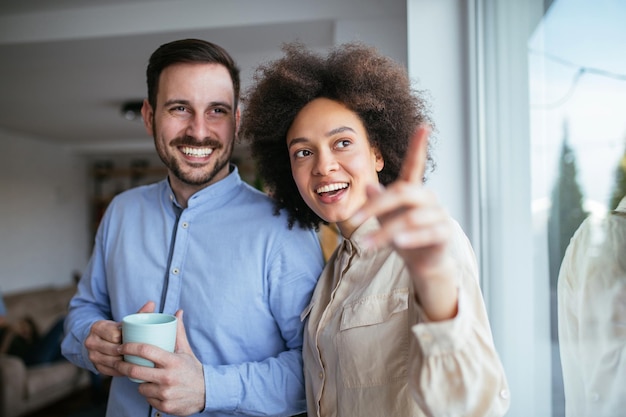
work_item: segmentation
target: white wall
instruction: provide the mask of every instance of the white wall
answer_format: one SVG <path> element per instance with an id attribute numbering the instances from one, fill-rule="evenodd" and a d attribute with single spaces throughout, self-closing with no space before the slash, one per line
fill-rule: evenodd
<path id="1" fill-rule="evenodd" d="M 89 183 L 84 157 L 79 155 L 87 150 L 79 146 L 69 149 L 15 132 L 9 132 L 0 127 L 0 194 L 3 200 L 0 213 L 0 290 L 6 292 L 46 285 L 54 285 L 70 282 L 73 271 L 82 271 L 87 261 L 92 244 L 89 223 L 88 199 Z M 170 31 L 195 28 L 278 23 L 288 21 L 335 18 L 332 39 L 337 43 L 358 39 L 375 45 L 384 53 L 403 63 L 407 63 L 405 0 L 395 0 L 382 3 L 376 0 L 321 0 L 294 7 L 289 0 L 270 0 L 262 3 L 242 0 L 222 3 L 218 11 L 204 0 L 173 0 L 169 2 L 154 2 L 105 5 L 11 16 L 0 16 L 0 43 L 14 43 L 96 38 L 109 36 L 150 33 L 157 30 Z M 242 69 L 242 82 L 246 83 L 254 66 L 261 61 L 280 56 L 280 44 L 273 50 L 254 50 L 245 55 L 236 57 Z M 97 149 L 88 148 L 90 158 L 98 154 Z M 110 152 L 112 148 L 100 143 L 103 152 Z M 147 6 L 151 9 L 150 19 L 145 13 Z"/>
<path id="2" fill-rule="evenodd" d="M 474 235 L 470 222 L 471 214 L 468 193 L 470 181 L 470 165 L 467 117 L 468 66 L 466 56 L 467 45 L 463 42 L 464 36 L 465 16 L 464 3 L 456 0 L 407 0 L 408 38 L 408 66 L 411 77 L 418 81 L 416 88 L 428 91 L 436 130 L 434 137 L 434 158 L 437 165 L 436 169 L 429 177 L 427 185 L 436 191 L 441 201 L 453 217 L 458 221 L 470 238 Z"/>
<path id="3" fill-rule="evenodd" d="M 326 0 L 306 1 L 280 0 L 231 0 L 218 3 L 205 0 L 143 0 L 141 1 L 116 2 L 108 3 L 103 1 L 96 5 L 91 2 L 79 6 L 80 2 L 75 1 L 68 7 L 60 7 L 55 10 L 45 10 L 24 14 L 15 14 L 8 16 L 0 16 L 0 42 L 15 43 L 62 40 L 82 38 L 150 34 L 156 32 L 173 32 L 177 31 L 252 25 L 271 25 L 276 23 L 350 18 L 361 19 L 369 19 L 376 25 L 378 20 L 390 16 L 399 16 L 405 7 L 405 0 Z"/>
<path id="4" fill-rule="evenodd" d="M 4 294 L 23 289 L 51 285 L 63 285 L 71 282 L 73 271 L 83 269 L 92 244 L 88 240 L 88 229 L 86 187 L 86 171 L 82 162 L 69 151 L 41 140 L 0 129 L 0 194 L 2 201 L 0 207 L 0 289 Z"/>
<path id="5" fill-rule="evenodd" d="M 405 8 L 400 15 L 394 17 L 374 19 L 346 20 L 340 20 L 336 22 L 335 33 L 335 43 L 338 44 L 350 41 L 357 40 L 367 43 L 376 47 L 383 53 L 387 55 L 403 65 L 407 66 L 407 25 Z"/>

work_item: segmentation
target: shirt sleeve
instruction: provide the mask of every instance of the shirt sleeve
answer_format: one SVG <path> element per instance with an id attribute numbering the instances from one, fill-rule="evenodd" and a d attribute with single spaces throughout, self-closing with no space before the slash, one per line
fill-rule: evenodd
<path id="1" fill-rule="evenodd" d="M 68 313 L 65 319 L 64 327 L 65 331 L 61 346 L 62 353 L 69 361 L 78 366 L 96 373 L 98 372 L 88 357 L 88 351 L 84 344 L 93 323 L 99 320 L 106 320 L 111 318 L 106 289 L 101 240 L 99 230 L 96 240 L 92 256 L 78 285 L 77 292 L 69 303 Z"/>
<path id="2" fill-rule="evenodd" d="M 459 276 L 459 301 L 457 317 L 441 322 L 420 322 L 412 327 L 415 349 L 411 356 L 410 377 L 413 393 L 418 403 L 427 416 L 453 415 L 489 417 L 504 416 L 509 407 L 509 390 L 503 367 L 495 348 L 481 292 L 478 283 L 478 272 L 475 257 L 469 242 L 456 222 L 456 236 L 452 246 L 453 255 L 457 262 Z M 418 305 L 417 308 L 419 317 L 426 317 Z"/>
<path id="3" fill-rule="evenodd" d="M 580 355 L 578 351 L 579 342 L 578 299 L 575 289 L 577 285 L 575 272 L 576 268 L 575 264 L 578 257 L 573 255 L 578 251 L 578 239 L 572 239 L 565 253 L 560 269 L 557 284 L 558 304 L 558 315 L 559 347 L 560 351 L 564 386 L 564 395 L 569 404 L 566 406 L 575 409 L 584 410 L 584 381 L 580 368 L 574 365 Z M 578 230 L 577 236 L 580 237 L 584 227 Z"/>
<path id="4" fill-rule="evenodd" d="M 626 342 L 626 264 L 622 261 L 626 243 L 624 231 L 626 220 L 610 216 L 603 221 L 596 221 L 590 218 L 583 222 L 568 245 L 559 273 L 558 283 L 559 343 L 563 376 L 566 412 L 567 416 L 586 415 L 604 417 L 620 415 L 626 406 L 626 373 L 621 358 Z"/>
<path id="5" fill-rule="evenodd" d="M 302 353 L 303 325 L 300 319 L 300 314 L 308 304 L 312 292 L 323 266 L 323 260 L 319 241 L 314 233 L 294 230 L 272 255 L 272 266 L 268 280 L 270 284 L 269 305 L 285 344 L 285 350 L 262 361 L 218 366 L 204 366 L 206 393 L 206 411 L 224 410 L 251 415 L 294 415 L 305 411 L 306 407 L 304 388 Z"/>

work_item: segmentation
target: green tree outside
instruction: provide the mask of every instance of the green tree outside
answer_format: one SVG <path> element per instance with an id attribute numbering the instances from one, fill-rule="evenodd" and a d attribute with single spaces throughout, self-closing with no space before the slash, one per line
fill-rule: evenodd
<path id="1" fill-rule="evenodd" d="M 552 191 L 551 199 L 552 203 L 548 220 L 548 245 L 549 251 L 550 285 L 551 289 L 556 289 L 560 265 L 571 238 L 582 222 L 588 215 L 583 206 L 584 199 L 582 191 L 577 179 L 578 171 L 575 153 L 569 144 L 569 133 L 567 124 L 564 124 L 564 132 L 559 164 L 559 174 Z"/>
<path id="2" fill-rule="evenodd" d="M 614 186 L 609 204 L 609 209 L 614 210 L 617 206 L 623 197 L 626 196 L 626 148 L 622 157 L 618 165 L 615 169 L 615 181 Z"/>

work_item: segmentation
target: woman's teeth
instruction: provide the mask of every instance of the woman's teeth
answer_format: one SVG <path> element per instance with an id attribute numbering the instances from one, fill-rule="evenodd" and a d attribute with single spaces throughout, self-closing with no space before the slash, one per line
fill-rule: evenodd
<path id="1" fill-rule="evenodd" d="M 316 191 L 318 194 L 331 192 L 347 188 L 349 184 L 345 183 L 336 183 L 332 184 L 326 185 L 319 187 Z"/>

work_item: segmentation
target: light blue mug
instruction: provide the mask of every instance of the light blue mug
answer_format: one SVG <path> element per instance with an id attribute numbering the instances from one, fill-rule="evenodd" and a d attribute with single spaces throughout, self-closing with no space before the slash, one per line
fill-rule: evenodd
<path id="1" fill-rule="evenodd" d="M 122 320 L 122 333 L 123 343 L 133 342 L 153 345 L 169 352 L 174 352 L 176 339 L 177 319 L 174 315 L 161 313 L 137 313 L 126 316 Z M 132 355 L 124 355 L 124 360 L 137 365 L 149 367 L 154 367 L 154 363 L 146 359 Z M 130 378 L 132 381 L 141 383 L 146 381 Z"/>

